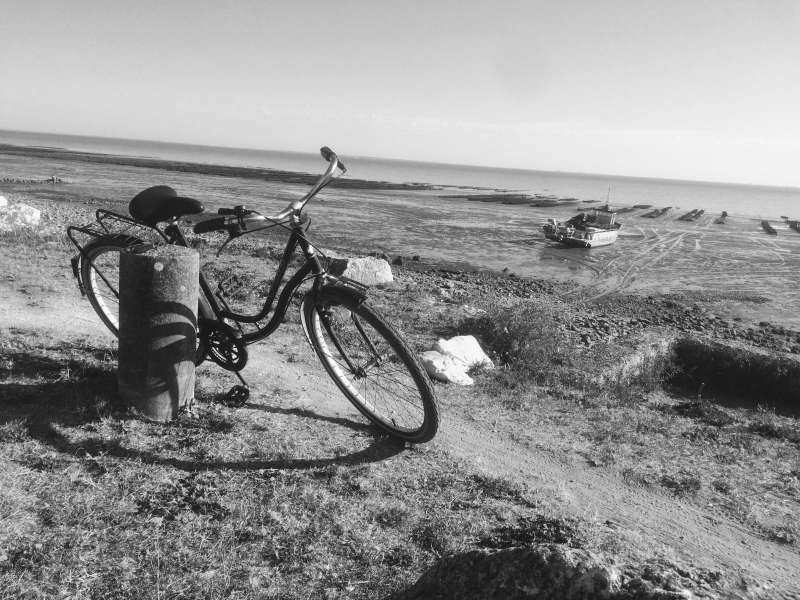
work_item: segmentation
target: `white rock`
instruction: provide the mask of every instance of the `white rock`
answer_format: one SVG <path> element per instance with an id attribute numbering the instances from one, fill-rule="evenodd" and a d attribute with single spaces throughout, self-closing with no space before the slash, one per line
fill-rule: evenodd
<path id="1" fill-rule="evenodd" d="M 0 209 L 0 228 L 7 231 L 24 227 L 34 227 L 38 225 L 40 221 L 41 213 L 39 210 L 26 204 L 19 203 L 7 206 Z"/>
<path id="2" fill-rule="evenodd" d="M 0 209 L 4 208 L 8 205 L 8 201 L 7 200 L 4 196 L 0 195 Z"/>
<path id="3" fill-rule="evenodd" d="M 390 283 L 394 280 L 390 265 L 386 260 L 372 257 L 366 257 L 362 258 L 338 259 L 332 260 L 329 269 L 332 275 L 343 276 L 352 279 L 365 285 L 372 286 Z"/>
<path id="4" fill-rule="evenodd" d="M 437 341 L 432 349 L 442 354 L 450 356 L 455 359 L 464 363 L 467 369 L 477 367 L 481 367 L 487 369 L 494 369 L 494 364 L 482 349 L 474 336 L 469 335 L 467 336 L 457 336 L 447 340 L 442 338 Z"/>
<path id="5" fill-rule="evenodd" d="M 440 381 L 453 383 L 461 385 L 473 385 L 474 381 L 467 373 L 467 368 L 465 363 L 454 358 L 436 351 L 425 351 L 420 356 L 421 361 L 429 376 Z"/>

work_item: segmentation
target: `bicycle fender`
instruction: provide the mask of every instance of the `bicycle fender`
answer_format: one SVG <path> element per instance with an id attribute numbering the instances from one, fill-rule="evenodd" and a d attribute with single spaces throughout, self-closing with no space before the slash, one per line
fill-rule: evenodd
<path id="1" fill-rule="evenodd" d="M 306 321 L 307 303 L 311 302 L 315 305 L 325 298 L 344 305 L 361 305 L 367 298 L 367 287 L 359 283 L 352 280 L 342 279 L 338 279 L 332 282 L 324 284 L 318 289 L 312 289 L 305 295 L 301 303 L 300 311 L 301 317 L 301 322 L 306 339 L 313 349 L 310 331 L 311 324 Z"/>
<path id="2" fill-rule="evenodd" d="M 352 303 L 361 304 L 367 299 L 368 287 L 354 280 L 348 278 L 340 277 L 335 279 L 331 278 L 326 283 L 322 285 L 318 292 L 319 297 L 326 297 L 343 304 Z"/>

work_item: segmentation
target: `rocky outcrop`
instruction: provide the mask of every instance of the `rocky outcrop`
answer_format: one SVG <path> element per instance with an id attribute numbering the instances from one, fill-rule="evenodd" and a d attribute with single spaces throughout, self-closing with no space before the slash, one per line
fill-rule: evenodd
<path id="1" fill-rule="evenodd" d="M 669 591 L 659 588 L 640 578 L 627 578 L 613 564 L 602 561 L 590 552 L 553 543 L 530 547 L 517 547 L 498 551 L 478 550 L 447 557 L 429 570 L 409 589 L 392 595 L 388 600 L 594 600 L 598 599 L 635 600 L 664 600 L 693 598 L 692 593 L 685 589 Z"/>
<path id="2" fill-rule="evenodd" d="M 60 177 L 52 176 L 51 177 L 42 179 L 21 178 L 9 177 L 3 177 L 0 181 L 1 183 L 22 184 L 58 184 L 65 183 Z"/>

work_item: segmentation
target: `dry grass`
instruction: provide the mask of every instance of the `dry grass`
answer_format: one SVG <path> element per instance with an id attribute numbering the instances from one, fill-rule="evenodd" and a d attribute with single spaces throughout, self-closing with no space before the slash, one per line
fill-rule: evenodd
<path id="1" fill-rule="evenodd" d="M 236 411 L 217 403 L 219 383 L 208 371 L 200 371 L 198 416 L 166 425 L 130 420 L 115 400 L 113 369 L 115 358 L 113 348 L 63 344 L 49 340 L 33 345 L 27 332 L 6 331 L 3 336 L 3 363 L 0 367 L 0 473 L 0 588 L 9 597 L 73 596 L 129 598 L 308 597 L 375 598 L 404 587 L 441 555 L 520 540 L 581 540 L 581 523 L 562 523 L 548 514 L 529 489 L 472 471 L 432 449 L 405 449 L 361 424 L 283 407 L 280 389 L 256 397 L 246 408 Z"/>

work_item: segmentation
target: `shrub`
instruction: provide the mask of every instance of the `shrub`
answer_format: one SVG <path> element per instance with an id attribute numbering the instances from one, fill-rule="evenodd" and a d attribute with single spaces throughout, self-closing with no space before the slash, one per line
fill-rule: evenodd
<path id="1" fill-rule="evenodd" d="M 501 364 L 511 371 L 510 375 L 518 382 L 551 383 L 557 379 L 562 379 L 572 365 L 571 349 L 572 335 L 563 328 L 561 315 L 553 303 L 542 301 L 529 301 L 466 319 L 459 326 L 459 331 L 476 336 Z M 508 374 L 501 369 L 497 377 L 509 379 Z"/>

